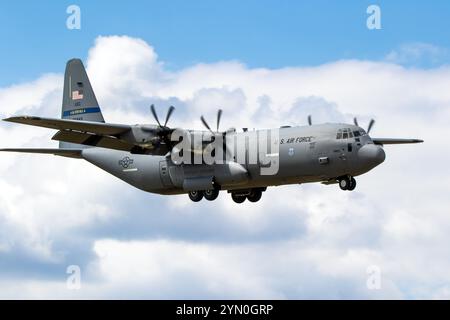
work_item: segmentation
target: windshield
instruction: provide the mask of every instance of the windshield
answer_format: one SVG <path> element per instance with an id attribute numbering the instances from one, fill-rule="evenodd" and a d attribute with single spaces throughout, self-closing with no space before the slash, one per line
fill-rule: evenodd
<path id="1" fill-rule="evenodd" d="M 366 132 L 362 129 L 352 131 L 350 128 L 341 128 L 343 129 L 339 129 L 336 136 L 336 139 L 345 139 L 362 136 L 366 135 Z"/>

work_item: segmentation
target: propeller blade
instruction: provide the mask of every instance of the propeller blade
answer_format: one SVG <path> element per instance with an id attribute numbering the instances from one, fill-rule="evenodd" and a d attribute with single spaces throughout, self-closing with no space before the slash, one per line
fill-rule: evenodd
<path id="1" fill-rule="evenodd" d="M 161 125 L 159 121 L 158 117 L 156 113 L 154 105 L 152 104 L 150 107 L 152 113 L 156 121 L 161 128 Z"/>
<path id="2" fill-rule="evenodd" d="M 371 133 L 370 132 L 372 128 L 375 123 L 375 120 L 373 119 L 371 119 L 368 126 L 367 133 Z"/>
<path id="3" fill-rule="evenodd" d="M 219 108 L 217 115 L 217 132 L 219 132 L 219 126 L 222 114 L 222 110 L 220 109 Z"/>
<path id="4" fill-rule="evenodd" d="M 203 124 L 209 131 L 213 132 L 207 123 L 203 116 L 200 117 L 202 118 L 200 118 Z"/>
<path id="5" fill-rule="evenodd" d="M 312 119 L 311 115 L 308 115 L 308 123 L 311 127 L 312 123 Z"/>
<path id="6" fill-rule="evenodd" d="M 167 124 L 169 119 L 170 119 L 171 115 L 175 109 L 173 106 L 170 106 L 167 113 L 164 125 L 164 128 Z"/>
<path id="7" fill-rule="evenodd" d="M 354 119 L 354 124 L 357 126 L 359 126 L 358 122 L 356 117 L 354 117 L 353 121 Z"/>

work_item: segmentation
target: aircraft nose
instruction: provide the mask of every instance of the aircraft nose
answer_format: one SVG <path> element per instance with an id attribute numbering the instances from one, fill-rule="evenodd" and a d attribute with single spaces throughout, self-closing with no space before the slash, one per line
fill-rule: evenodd
<path id="1" fill-rule="evenodd" d="M 371 166 L 374 167 L 382 163 L 385 159 L 385 153 L 382 147 L 372 144 L 366 144 L 360 148 L 358 152 L 358 156 L 363 162 L 363 163 Z"/>

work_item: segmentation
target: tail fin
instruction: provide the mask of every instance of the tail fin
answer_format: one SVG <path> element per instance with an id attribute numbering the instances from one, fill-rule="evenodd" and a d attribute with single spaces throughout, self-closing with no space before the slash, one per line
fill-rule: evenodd
<path id="1" fill-rule="evenodd" d="M 67 62 L 64 80 L 64 88 L 63 97 L 61 118 L 75 120 L 84 121 L 105 122 L 98 103 L 81 59 L 72 59 Z M 78 145 L 64 142 L 60 142 L 60 148 L 79 148 L 87 146 Z"/>

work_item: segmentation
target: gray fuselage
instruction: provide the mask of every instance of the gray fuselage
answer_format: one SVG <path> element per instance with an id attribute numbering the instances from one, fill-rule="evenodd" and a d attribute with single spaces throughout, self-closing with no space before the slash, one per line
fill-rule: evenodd
<path id="1" fill-rule="evenodd" d="M 245 139 L 249 139 L 249 132 L 236 133 L 228 133 L 225 140 L 234 139 L 236 143 L 242 142 L 247 148 L 244 162 L 237 163 L 234 158 L 223 164 L 175 164 L 170 155 L 164 156 L 143 155 L 101 148 L 87 148 L 82 151 L 82 157 L 86 160 L 124 181 L 144 191 L 161 194 L 177 194 L 186 193 L 193 190 L 206 190 L 212 182 L 219 186 L 221 190 L 241 190 L 288 184 L 295 184 L 311 182 L 333 182 L 341 176 L 356 176 L 367 172 L 384 161 L 385 155 L 383 148 L 373 143 L 370 137 L 358 126 L 347 124 L 321 124 L 311 126 L 283 127 L 279 129 L 278 148 L 278 152 L 267 154 L 274 161 L 278 161 L 278 169 L 275 174 L 262 174 L 261 171 L 267 164 L 249 161 L 249 148 L 246 144 Z"/>

